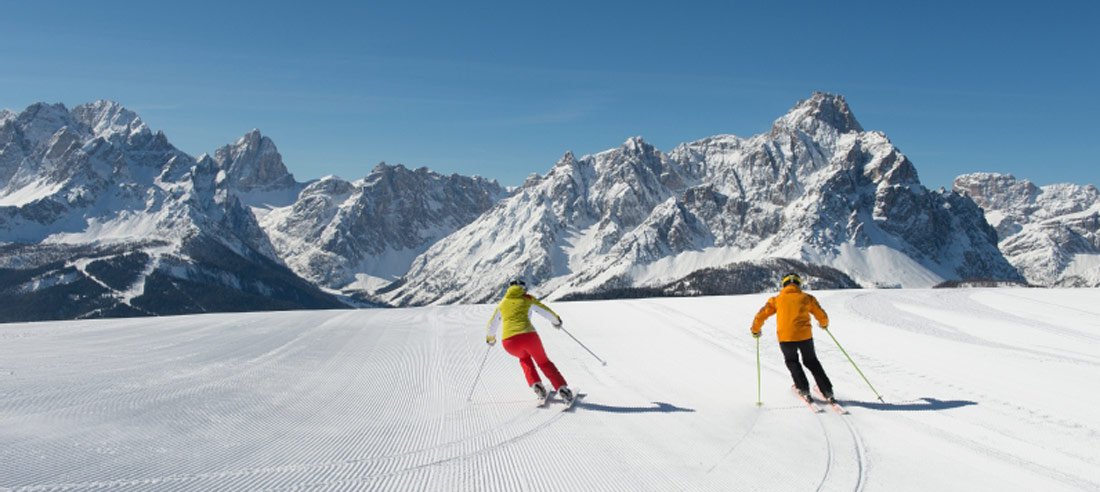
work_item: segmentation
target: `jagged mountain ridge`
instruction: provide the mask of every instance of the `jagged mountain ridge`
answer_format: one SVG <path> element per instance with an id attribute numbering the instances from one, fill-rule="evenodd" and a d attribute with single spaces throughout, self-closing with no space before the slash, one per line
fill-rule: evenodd
<path id="1" fill-rule="evenodd" d="M 273 141 L 255 129 L 211 154 L 194 158 L 173 147 L 162 133 L 150 131 L 137 115 L 114 102 L 100 101 L 69 110 L 62 105 L 35 104 L 22 113 L 4 112 L 0 118 L 0 230 L 0 275 L 15 283 L 0 286 L 0 296 L 13 300 L 0 319 L 50 319 L 109 315 L 162 314 L 209 310 L 274 309 L 344 306 L 337 299 L 318 290 L 347 289 L 355 305 L 376 305 L 366 291 L 402 275 L 410 261 L 436 240 L 477 217 L 506 193 L 495 181 L 380 164 L 364 178 L 351 183 L 332 177 L 301 184 L 289 173 Z M 13 308 L 17 304 L 42 306 L 31 310 Z M 169 291 L 178 295 L 175 304 L 165 296 Z M 64 297 L 81 301 L 59 306 Z"/>
<path id="2" fill-rule="evenodd" d="M 1027 180 L 1020 180 L 1010 174 L 988 173 L 973 173 L 957 177 L 952 188 L 972 198 L 985 212 L 987 219 L 998 233 L 1000 248 L 1006 257 L 1026 278 L 1029 283 L 1046 286 L 1085 287 L 1100 287 L 1100 193 L 1094 185 L 1056 184 L 1040 187 Z"/>
<path id="3" fill-rule="evenodd" d="M 293 270 L 306 279 L 328 288 L 362 292 L 368 292 L 390 283 L 405 273 L 411 261 L 438 240 L 474 220 L 503 197 L 506 191 L 495 181 L 457 175 L 444 176 L 424 168 L 411 170 L 402 165 L 392 166 L 381 162 L 363 179 L 351 182 L 330 175 L 308 185 L 292 205 L 271 211 L 264 216 L 262 224 L 280 255 Z"/>
<path id="4" fill-rule="evenodd" d="M 649 287 L 633 287 L 603 290 L 596 292 L 566 294 L 559 300 L 616 299 L 620 298 L 709 296 L 750 294 L 776 289 L 778 280 L 790 272 L 799 272 L 805 286 L 814 290 L 847 289 L 857 289 L 862 287 L 842 272 L 833 268 L 809 264 L 801 261 L 784 258 L 770 258 L 756 261 L 736 263 L 722 267 L 704 268 L 693 272 L 682 278 L 664 285 Z"/>
<path id="5" fill-rule="evenodd" d="M 749 138 L 722 135 L 680 145 L 667 154 L 637 138 L 628 139 L 621 147 L 578 159 L 569 152 L 544 176 L 533 176 L 510 197 L 474 222 L 436 244 L 414 262 L 404 280 L 383 292 L 383 299 L 398 305 L 486 301 L 495 295 L 496 286 L 509 276 L 522 276 L 537 283 L 550 299 L 602 290 L 661 286 L 706 267 L 720 267 L 733 262 L 785 257 L 837 268 L 862 284 L 888 286 L 932 286 L 944 280 L 977 277 L 1016 280 L 1022 279 L 996 248 L 996 234 L 972 201 L 956 193 L 927 191 L 920 183 L 914 166 L 882 133 L 864 131 L 842 97 L 818 92 L 776 121 L 770 132 Z"/>
<path id="6" fill-rule="evenodd" d="M 4 307 L 0 320 L 21 320 L 238 310 L 340 307 L 344 304 L 294 275 L 280 261 L 254 217 L 230 189 L 231 175 L 209 156 L 197 160 L 173 147 L 162 133 L 150 131 L 136 114 L 111 101 L 99 101 L 69 110 L 62 105 L 35 104 L 22 113 L 0 119 L 0 243 L 0 275 L 10 280 L 0 290 Z"/>
<path id="7" fill-rule="evenodd" d="M 636 136 L 615 149 L 579 158 L 568 152 L 545 176 L 535 175 L 508 197 L 496 182 L 382 164 L 357 182 L 332 177 L 301 184 L 288 172 L 273 142 L 256 130 L 198 160 L 175 149 L 160 132 L 152 133 L 135 114 L 105 100 L 69 111 L 59 105 L 35 105 L 22 113 L 0 112 L 0 241 L 10 243 L 0 261 L 7 279 L 49 263 L 22 260 L 23 256 L 57 257 L 27 245 L 70 245 L 84 257 L 19 285 L 19 290 L 31 285 L 75 285 L 80 277 L 130 302 L 140 290 L 118 291 L 104 278 L 150 278 L 176 271 L 161 286 L 192 276 L 202 278 L 188 295 L 201 297 L 207 280 L 240 291 L 241 281 L 230 279 L 249 269 L 196 268 L 193 259 L 216 260 L 208 251 L 225 247 L 227 253 L 281 272 L 282 281 L 312 290 L 290 271 L 325 289 L 374 292 L 397 304 L 481 301 L 491 298 L 502 280 L 515 275 L 528 277 L 553 298 L 630 289 L 685 285 L 737 262 L 751 266 L 772 258 L 788 258 L 837 269 L 863 285 L 926 286 L 947 279 L 980 278 L 1020 279 L 994 248 L 996 236 L 972 201 L 954 193 L 932 193 L 921 186 L 914 166 L 881 133 L 864 131 L 841 96 L 817 93 L 777 120 L 768 133 L 747 138 L 720 135 L 680 145 L 665 154 Z M 109 272 L 103 265 L 142 265 L 141 271 Z M 201 248 L 180 246 L 203 230 Z M 133 244 L 140 254 L 121 254 L 118 244 Z M 404 273 L 402 281 L 376 292 L 381 285 Z M 245 304 L 262 305 L 262 294 Z"/>

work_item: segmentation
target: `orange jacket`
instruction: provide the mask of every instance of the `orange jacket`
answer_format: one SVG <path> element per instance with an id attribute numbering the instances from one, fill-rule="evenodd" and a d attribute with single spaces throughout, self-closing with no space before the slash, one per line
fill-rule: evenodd
<path id="1" fill-rule="evenodd" d="M 806 340 L 812 338 L 812 327 L 810 321 L 810 313 L 816 318 L 820 326 L 827 327 L 829 322 L 828 317 L 814 296 L 804 293 L 796 284 L 789 284 L 781 290 L 777 296 L 771 297 L 756 315 L 751 329 L 754 334 L 759 333 L 764 322 L 772 315 L 778 313 L 777 320 L 777 337 L 780 342 L 793 342 Z"/>

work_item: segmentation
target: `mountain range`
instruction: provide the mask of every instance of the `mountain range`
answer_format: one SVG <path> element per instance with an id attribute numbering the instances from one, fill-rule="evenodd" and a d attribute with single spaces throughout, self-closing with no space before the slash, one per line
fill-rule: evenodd
<path id="1" fill-rule="evenodd" d="M 172 146 L 163 133 L 151 131 L 137 115 L 114 102 L 100 101 L 68 109 L 61 105 L 36 104 L 19 113 L 0 111 L 0 321 L 250 310 L 483 302 L 498 296 L 500 285 L 513 276 L 525 277 L 538 295 L 554 300 L 649 295 L 702 295 L 764 290 L 775 286 L 761 281 L 789 269 L 811 272 L 818 288 L 881 287 L 926 287 L 953 280 L 984 279 L 1045 285 L 1097 285 L 1097 190 L 1090 186 L 1062 185 L 1041 188 L 1007 175 L 962 175 L 950 191 L 922 187 L 915 166 L 880 132 L 864 130 L 842 96 L 816 92 L 774 122 L 769 132 L 749 137 L 717 135 L 662 151 L 636 136 L 607 151 L 579 157 L 567 151 L 545 175 L 534 175 L 515 190 L 491 180 L 381 163 L 354 181 L 332 176 L 300 183 L 288 171 L 273 141 L 255 129 L 211 154 L 192 157 Z"/>
<path id="2" fill-rule="evenodd" d="M 533 177 L 508 198 L 470 224 L 442 240 L 414 261 L 403 281 L 382 292 L 382 298 L 394 305 L 488 301 L 497 295 L 493 287 L 512 275 L 533 280 L 548 299 L 625 288 L 653 287 L 673 283 L 703 269 L 774 258 L 788 258 L 837 269 L 864 286 L 899 287 L 930 287 L 946 280 L 978 277 L 1020 281 L 1024 280 L 997 248 L 997 235 L 973 201 L 953 191 L 930 191 L 920 184 L 914 165 L 880 132 L 864 131 L 842 97 L 818 92 L 775 121 L 769 132 L 746 138 L 726 134 L 680 145 L 666 154 L 636 136 L 614 149 L 579 158 L 567 152 L 545 176 Z"/>
<path id="3" fill-rule="evenodd" d="M 987 219 L 997 232 L 1000 250 L 1031 284 L 1047 286 L 1078 287 L 1100 287 L 1100 193 L 1094 185 L 1055 184 L 1040 187 L 1027 180 L 1019 180 L 1012 175 L 993 173 L 974 173 L 958 177 L 952 186 L 955 190 L 970 197 L 985 210 Z"/>

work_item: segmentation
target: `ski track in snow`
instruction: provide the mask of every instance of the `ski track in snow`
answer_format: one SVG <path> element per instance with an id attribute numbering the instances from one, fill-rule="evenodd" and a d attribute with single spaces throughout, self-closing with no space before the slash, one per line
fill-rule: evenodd
<path id="1" fill-rule="evenodd" d="M 471 402 L 465 401 L 486 349 L 482 334 L 492 307 L 483 305 L 381 310 L 251 313 L 0 325 L 0 491 L 105 490 L 818 490 L 827 491 L 967 489 L 1100 490 L 1100 462 L 1091 446 L 1100 436 L 1093 398 L 1065 399 L 1074 389 L 1092 384 L 1100 371 L 1100 314 L 1089 311 L 1100 298 L 1099 290 L 972 289 L 816 292 L 832 319 L 833 332 L 888 401 L 880 404 L 828 336 L 816 330 L 816 349 L 849 414 L 811 413 L 789 393 L 790 380 L 769 321 L 760 344 L 764 406 L 756 407 L 756 344 L 747 329 L 767 295 L 555 303 L 569 331 L 609 362 L 604 367 L 565 335 L 536 320 L 547 351 L 574 388 L 589 395 L 571 412 L 562 412 L 560 399 L 538 409 L 515 359 L 493 346 Z"/>

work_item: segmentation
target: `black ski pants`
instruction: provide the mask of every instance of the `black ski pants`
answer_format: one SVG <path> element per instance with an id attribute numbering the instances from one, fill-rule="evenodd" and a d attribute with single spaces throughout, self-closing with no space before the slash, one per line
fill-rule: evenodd
<path id="1" fill-rule="evenodd" d="M 780 342 L 780 347 L 783 353 L 785 362 L 792 376 L 796 388 L 801 391 L 809 391 L 809 382 L 801 366 L 805 366 L 813 375 L 819 389 L 826 393 L 832 393 L 832 385 L 816 355 L 812 338 L 806 340 L 794 342 Z M 802 361 L 800 366 L 799 357 L 799 351 L 802 356 Z"/>

